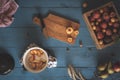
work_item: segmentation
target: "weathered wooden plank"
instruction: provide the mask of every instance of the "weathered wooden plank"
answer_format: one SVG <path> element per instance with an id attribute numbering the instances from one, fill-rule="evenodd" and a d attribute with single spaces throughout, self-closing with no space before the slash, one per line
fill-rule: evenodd
<path id="1" fill-rule="evenodd" d="M 61 68 L 47 69 L 40 73 L 36 74 L 25 71 L 24 72 L 22 68 L 15 68 L 12 72 L 7 75 L 3 76 L 0 75 L 0 80 L 19 80 L 23 79 L 24 80 L 35 80 L 33 79 L 38 80 L 44 80 L 42 79 L 47 80 L 71 80 L 69 76 L 68 77 L 67 68 Z M 81 71 L 81 72 L 87 80 L 98 80 L 97 76 L 96 78 L 94 74 L 95 68 L 75 68 L 76 70 Z M 119 79 L 119 74 L 120 76 L 119 72 L 118 74 L 115 74 L 111 75 L 106 79 L 104 80 L 118 80 Z M 118 76 L 118 77 L 114 77 L 114 76 Z"/>
<path id="2" fill-rule="evenodd" d="M 32 16 L 35 14 L 40 12 L 43 17 L 45 17 L 48 13 L 49 12 L 58 13 L 63 16 L 66 16 L 67 18 L 74 19 L 81 22 L 82 23 L 81 26 L 86 26 L 84 20 L 83 22 L 82 13 L 82 8 L 73 8 L 69 7 L 65 8 L 56 8 L 58 7 L 50 8 L 51 7 L 43 8 L 34 8 L 36 7 L 26 8 L 28 7 L 24 8 L 26 7 L 22 8 L 20 7 L 15 15 L 15 20 L 13 24 L 11 25 L 14 26 L 14 27 L 19 25 L 20 26 L 27 26 L 25 27 L 29 26 L 27 27 L 31 26 L 35 26 L 32 22 Z M 19 0 L 21 1 L 23 0 Z"/>
<path id="3" fill-rule="evenodd" d="M 42 72 L 37 74 L 28 72 L 23 70 L 22 68 L 15 68 L 12 72 L 5 76 L 0 76 L 0 80 L 14 80 L 12 79 L 17 80 L 22 80 L 20 79 L 26 80 L 28 79 L 33 80 L 35 79 L 40 80 L 44 80 L 42 79 L 47 80 L 63 80 L 61 79 L 66 80 L 71 80 L 67 72 L 67 68 L 60 68 L 46 69 Z M 95 71 L 95 68 L 77 68 L 75 69 L 79 71 L 80 69 L 81 71 L 81 72 L 86 78 L 87 79 L 89 80 L 90 79 L 93 77 L 94 77 L 94 73 L 90 73 Z M 86 72 L 87 70 L 87 74 Z"/>
<path id="4" fill-rule="evenodd" d="M 64 7 L 62 8 L 67 7 L 81 7 L 83 2 L 85 1 L 83 0 L 63 0 L 65 1 L 61 0 L 50 0 L 52 1 L 46 0 L 40 0 L 42 1 L 36 0 L 35 1 L 31 0 L 27 1 L 29 0 L 22 1 L 24 0 L 17 0 L 17 2 L 20 6 L 21 7 L 43 7 L 41 8 L 46 7 Z M 96 0 L 92 1 L 86 0 L 89 4 L 89 8 L 90 7 L 98 6 L 106 2 L 110 1 L 111 0 L 106 0 L 101 2 L 101 0 L 97 0 L 96 2 Z M 119 3 L 119 0 L 112 0 L 116 3 Z M 94 6 L 91 4 L 94 3 Z"/>
<path id="5" fill-rule="evenodd" d="M 7 47 L 9 46 L 10 47 L 17 47 L 17 43 L 18 44 L 22 46 L 25 46 L 25 44 L 29 44 L 33 42 L 40 44 L 44 46 L 51 47 L 62 47 L 70 45 L 66 43 L 64 43 L 62 42 L 52 38 L 46 39 L 44 35 L 43 34 L 42 32 L 41 34 L 41 30 L 40 28 L 35 26 L 35 27 L 28 26 L 31 28 L 18 28 L 20 27 L 16 28 L 4 28 L 0 29 L 0 35 L 1 33 L 0 38 L 1 36 L 0 40 L 0 44 Z M 79 39 L 83 40 L 83 45 L 86 46 L 94 46 L 94 44 L 89 34 L 89 33 L 86 28 L 81 28 L 80 31 L 80 33 L 77 38 L 76 43 L 72 46 L 79 46 Z M 84 35 L 82 34 L 85 33 Z M 56 44 L 58 45 L 55 45 Z"/>
<path id="6" fill-rule="evenodd" d="M 51 38 L 49 39 L 45 39 L 41 32 L 40 33 L 40 29 L 34 28 L 28 28 L 30 29 L 25 28 L 23 29 L 19 28 L 15 29 L 17 28 L 11 28 L 13 29 L 9 28 L 4 29 L 6 28 L 2 29 L 0 29 L 0 34 L 3 34 L 1 35 L 0 35 L 1 39 L 0 37 L 0 42 L 1 46 L 6 47 L 19 47 L 17 48 L 22 47 L 24 47 L 28 45 L 33 42 L 34 42 L 42 46 L 47 47 L 65 47 L 70 46 L 70 45 L 63 43 L 57 40 Z M 80 35 L 78 35 L 78 37 L 76 41 L 75 45 L 71 46 L 74 47 L 79 47 L 79 40 L 80 38 L 83 42 L 83 47 L 94 47 L 94 44 L 89 34 L 86 29 L 81 28 Z M 112 47 L 116 47 L 119 46 L 119 43 L 115 45 Z M 41 42 L 45 41 L 44 42 L 44 43 Z M 84 35 L 82 34 L 85 33 Z"/>
<path id="7" fill-rule="evenodd" d="M 23 7 L 81 7 L 81 3 L 80 5 L 81 1 L 82 0 L 50 0 L 52 1 L 46 0 L 40 0 L 42 1 L 38 0 L 34 0 L 36 1 L 30 0 L 24 0 L 26 1 L 22 0 L 17 0 L 18 4 Z"/>
<path id="8" fill-rule="evenodd" d="M 48 77 L 40 76 L 35 77 L 31 76 L 28 77 L 24 76 L 11 76 L 7 77 L 1 78 L 1 80 L 50 80 L 48 79 L 55 80 L 72 80 L 70 78 L 65 76 L 55 77 L 56 76 L 52 77 Z M 45 75 L 46 75 L 46 74 L 45 73 Z"/>
<path id="9" fill-rule="evenodd" d="M 120 80 L 120 74 L 118 73 L 114 73 L 116 74 L 111 75 L 112 79 L 113 80 Z"/>
<path id="10" fill-rule="evenodd" d="M 39 9 L 33 8 L 19 8 L 15 15 L 15 20 L 13 24 L 10 26 L 17 27 L 19 25 L 20 26 L 24 26 L 28 27 L 31 26 L 35 26 L 32 21 L 33 16 L 36 14 L 41 13 L 41 16 L 46 17 L 49 12 L 51 12 L 59 16 L 62 16 L 66 18 L 71 19 L 78 21 L 81 20 L 81 22 L 83 25 L 82 21 L 83 23 L 82 18 L 81 8 L 37 8 Z"/>
<path id="11" fill-rule="evenodd" d="M 17 47 L 17 43 L 18 44 L 22 46 L 24 46 L 34 42 L 43 45 L 41 46 L 50 47 L 65 47 L 69 45 L 70 46 L 69 44 L 65 43 L 62 42 L 52 38 L 46 39 L 43 34 L 42 32 L 41 34 L 41 30 L 40 28 L 35 26 L 34 28 L 31 28 L 31 25 L 30 28 L 1 28 L 0 31 L 0 35 L 1 33 L 0 38 L 0 44 L 7 47 Z M 80 29 L 80 34 L 78 36 L 74 45 L 72 45 L 73 47 L 78 46 L 79 46 L 79 40 L 82 40 L 84 48 L 85 47 L 95 47 L 95 45 L 87 29 L 82 27 Z M 117 45 L 118 47 L 120 43 L 120 42 L 115 44 Z M 112 46 L 114 46 L 113 44 Z M 56 44 L 58 45 L 55 45 Z"/>
<path id="12" fill-rule="evenodd" d="M 52 49 L 52 47 L 50 48 L 43 48 L 48 51 L 48 54 L 54 54 L 56 56 L 58 64 L 57 67 L 67 67 L 68 64 L 72 64 L 76 67 L 96 67 L 98 63 L 103 61 L 110 60 L 119 60 L 120 54 L 118 53 L 119 49 L 119 47 L 115 47 L 115 48 L 112 47 L 107 49 L 101 50 L 99 51 L 95 49 L 97 48 L 91 48 L 91 49 L 86 47 L 82 48 L 77 47 L 73 48 L 75 47 L 69 47 L 69 52 L 68 50 L 67 52 L 65 47 L 62 48 L 54 47 Z M 22 47 L 7 48 L 3 48 L 7 51 L 12 55 L 15 61 L 15 67 L 23 67 L 20 64 L 19 59 L 20 61 L 21 57 L 24 53 L 26 48 L 24 45 L 24 47 L 20 46 Z M 114 52 L 115 51 L 117 52 Z"/>
<path id="13" fill-rule="evenodd" d="M 92 53 L 88 51 L 87 53 L 86 50 L 87 52 L 86 48 L 82 49 L 76 48 L 70 48 L 70 52 L 66 51 L 66 48 L 46 48 L 51 51 L 49 52 L 52 53 L 56 56 L 58 63 L 58 65 L 56 66 L 61 67 L 66 67 L 68 63 L 69 64 L 73 64 L 77 67 L 95 67 L 97 62 L 95 62 L 97 61 L 93 59 L 97 59 L 94 57 L 97 57 L 98 54 L 93 51 Z M 16 65 L 15 67 L 21 67 L 20 63 L 19 62 L 21 54 L 23 54 L 25 50 L 23 49 L 25 48 L 7 48 L 6 51 L 8 51 L 13 57 L 15 61 Z M 77 52 L 74 51 L 78 50 L 77 51 Z"/>

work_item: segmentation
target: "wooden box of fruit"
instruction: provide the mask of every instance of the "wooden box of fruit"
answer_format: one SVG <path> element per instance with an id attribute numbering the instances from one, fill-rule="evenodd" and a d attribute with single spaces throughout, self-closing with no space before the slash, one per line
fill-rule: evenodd
<path id="1" fill-rule="evenodd" d="M 59 16 L 57 16 L 53 14 L 49 14 L 45 19 L 44 17 L 45 29 L 44 27 L 43 31 L 45 35 L 45 36 L 54 38 L 63 42 L 69 43 L 70 44 L 74 44 L 77 36 L 79 34 L 79 30 L 80 24 L 76 22 L 63 18 Z"/>
<path id="2" fill-rule="evenodd" d="M 84 18 L 86 22 L 90 33 L 92 37 L 96 44 L 96 47 L 99 49 L 101 49 L 111 45 L 117 41 L 115 40 L 118 40 L 120 36 L 120 19 L 117 11 L 113 2 L 110 2 L 100 7 L 89 11 L 83 14 Z"/>

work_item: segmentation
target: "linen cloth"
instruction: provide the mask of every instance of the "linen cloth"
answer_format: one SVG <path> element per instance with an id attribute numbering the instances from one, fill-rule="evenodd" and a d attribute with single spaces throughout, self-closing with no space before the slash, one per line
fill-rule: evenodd
<path id="1" fill-rule="evenodd" d="M 7 27 L 11 25 L 14 20 L 14 17 L 13 16 L 17 10 L 19 6 L 18 5 L 14 0 L 0 0 L 0 27 Z"/>

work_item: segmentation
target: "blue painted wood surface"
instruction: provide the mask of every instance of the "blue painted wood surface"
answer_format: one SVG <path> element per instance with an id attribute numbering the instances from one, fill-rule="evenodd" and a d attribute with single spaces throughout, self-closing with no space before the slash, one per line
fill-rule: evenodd
<path id="1" fill-rule="evenodd" d="M 13 24 L 9 27 L 5 28 L 0 28 L 0 49 L 4 49 L 12 55 L 15 61 L 15 67 L 13 71 L 7 75 L 0 75 L 0 80 L 71 80 L 68 75 L 67 72 L 67 68 L 68 64 L 73 64 L 76 69 L 80 70 L 87 80 L 97 80 L 94 75 L 95 70 L 99 60 L 103 58 L 111 58 L 110 55 L 114 54 L 116 56 L 112 56 L 112 60 L 119 60 L 120 54 L 120 42 L 116 44 L 102 50 L 97 50 L 88 30 L 82 16 L 82 7 L 81 7 L 84 0 L 17 0 L 18 5 L 19 3 L 19 8 L 15 15 L 15 20 Z M 41 13 L 42 16 L 45 17 L 47 16 L 49 12 L 57 13 L 70 19 L 76 20 L 81 23 L 80 24 L 80 30 L 79 28 L 80 33 L 77 38 L 76 42 L 74 45 L 70 45 L 66 43 L 61 42 L 52 38 L 46 39 L 41 31 L 41 28 L 33 23 L 32 20 L 34 14 Z M 58 61 L 58 64 L 56 68 L 50 69 L 45 69 L 43 72 L 36 74 L 31 73 L 23 70 L 23 69 L 19 62 L 20 59 L 25 50 L 30 43 L 35 43 L 41 47 L 45 49 L 49 50 L 54 53 Z M 120 74 L 118 73 L 110 76 L 105 80 L 119 80 L 120 76 Z M 114 0 L 115 3 L 118 11 L 120 12 L 120 5 L 119 7 L 120 0 Z M 81 49 L 79 46 L 79 40 L 83 40 L 83 46 Z M 66 52 L 66 48 L 67 47 L 71 50 L 67 51 Z"/>

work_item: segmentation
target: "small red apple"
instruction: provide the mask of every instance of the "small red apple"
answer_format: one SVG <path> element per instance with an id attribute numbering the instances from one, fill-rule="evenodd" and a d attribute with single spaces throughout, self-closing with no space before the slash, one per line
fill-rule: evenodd
<path id="1" fill-rule="evenodd" d="M 108 12 L 108 8 L 106 7 L 104 8 L 103 9 L 104 12 Z"/>
<path id="2" fill-rule="evenodd" d="M 103 19 L 107 21 L 111 18 L 109 16 L 108 13 L 104 13 L 103 15 Z"/>
<path id="3" fill-rule="evenodd" d="M 91 25 L 94 26 L 96 24 L 93 22 L 91 22 Z"/>
<path id="4" fill-rule="evenodd" d="M 107 27 L 107 23 L 103 22 L 102 24 L 101 22 L 101 28 L 106 29 Z"/>
<path id="5" fill-rule="evenodd" d="M 101 30 L 101 29 L 98 25 L 96 28 L 96 32 L 100 32 Z"/>
<path id="6" fill-rule="evenodd" d="M 115 22 L 119 22 L 119 18 L 118 20 L 116 17 Z"/>
<path id="7" fill-rule="evenodd" d="M 90 22 L 94 22 L 95 20 L 95 18 L 91 17 L 89 17 Z"/>
<path id="8" fill-rule="evenodd" d="M 97 21 L 100 22 L 103 20 L 100 18 L 98 18 Z"/>
<path id="9" fill-rule="evenodd" d="M 108 25 L 111 26 L 114 24 L 111 22 L 109 22 Z"/>
<path id="10" fill-rule="evenodd" d="M 117 29 L 113 29 L 113 32 L 116 33 L 117 33 Z"/>
<path id="11" fill-rule="evenodd" d="M 112 25 L 116 28 L 120 27 L 120 24 L 116 22 L 117 23 L 115 23 Z"/>
<path id="12" fill-rule="evenodd" d="M 116 72 L 120 72 L 120 62 L 116 62 L 113 66 L 114 71 Z"/>
<path id="13" fill-rule="evenodd" d="M 98 40 L 99 39 L 103 39 L 104 38 L 104 34 L 102 32 L 98 32 L 97 35 Z"/>
<path id="14" fill-rule="evenodd" d="M 113 35 L 112 34 L 112 33 L 111 29 L 107 29 L 106 31 L 106 35 L 109 36 Z"/>
<path id="15" fill-rule="evenodd" d="M 97 19 L 101 16 L 100 15 L 99 11 L 95 11 L 93 14 L 93 18 Z"/>
<path id="16" fill-rule="evenodd" d="M 115 17 L 116 16 L 115 12 L 111 12 L 110 15 L 110 17 Z"/>

